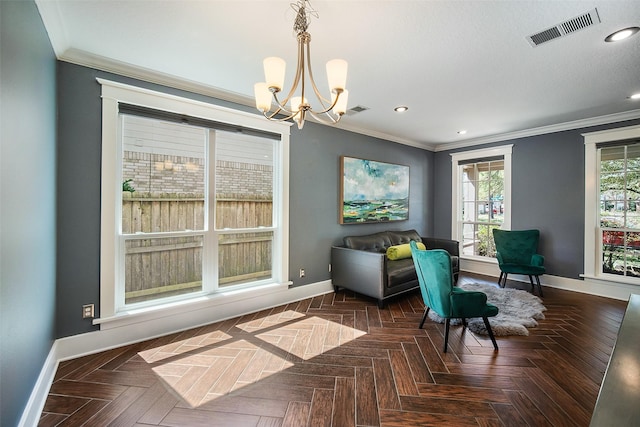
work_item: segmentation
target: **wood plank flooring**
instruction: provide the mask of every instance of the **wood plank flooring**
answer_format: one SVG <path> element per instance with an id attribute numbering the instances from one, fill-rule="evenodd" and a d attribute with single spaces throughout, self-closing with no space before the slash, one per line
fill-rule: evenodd
<path id="1" fill-rule="evenodd" d="M 418 328 L 423 309 L 419 291 L 397 298 L 380 311 L 374 300 L 341 291 L 171 335 L 60 363 L 40 420 L 39 426 L 346 426 L 587 426 L 626 305 L 624 302 L 545 287 L 546 318 L 525 337 L 498 337 L 499 352 L 494 352 L 490 340 L 452 325 L 447 354 L 442 353 L 443 327 L 428 320 L 422 330 Z M 460 281 L 495 283 L 495 279 L 465 274 Z"/>

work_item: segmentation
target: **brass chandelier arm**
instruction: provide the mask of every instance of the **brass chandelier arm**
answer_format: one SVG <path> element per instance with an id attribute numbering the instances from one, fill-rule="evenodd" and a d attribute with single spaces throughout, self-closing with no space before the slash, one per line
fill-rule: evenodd
<path id="1" fill-rule="evenodd" d="M 308 24 L 306 6 L 310 6 L 307 0 L 298 0 L 296 4 L 291 5 L 297 13 L 294 25 L 294 30 L 297 34 L 297 42 L 298 46 L 296 70 L 292 85 L 284 99 L 278 99 L 278 93 L 283 90 L 284 82 L 284 61 L 279 58 L 268 58 L 270 62 L 265 61 L 265 74 L 267 78 L 267 84 L 259 83 L 255 85 L 257 107 L 267 119 L 281 121 L 292 119 L 302 128 L 307 111 L 316 121 L 327 124 L 337 124 L 346 111 L 335 111 L 336 106 L 341 110 L 345 110 L 349 92 L 344 89 L 346 77 L 346 62 L 342 60 L 331 60 L 331 74 L 329 70 L 329 63 L 327 63 L 327 72 L 331 94 L 328 99 L 323 97 L 316 84 L 313 74 L 311 62 L 310 45 L 311 37 L 307 30 Z M 310 81 L 310 85 L 320 105 L 316 111 L 312 108 L 310 100 L 306 98 L 307 76 Z M 274 101 L 277 108 L 273 113 L 269 112 Z M 316 15 L 312 8 L 310 13 Z M 282 115 L 287 117 L 276 117 Z M 300 92 L 296 93 L 299 87 Z"/>
<path id="2" fill-rule="evenodd" d="M 323 105 L 324 110 L 320 111 L 315 111 L 311 108 L 308 110 L 316 114 L 330 114 L 330 111 L 334 108 L 338 101 L 340 96 L 343 92 L 342 90 L 338 90 L 336 95 L 337 95 L 334 101 L 327 108 L 321 101 L 322 107 Z M 328 102 L 330 101 L 326 100 L 324 101 Z"/>
<path id="3" fill-rule="evenodd" d="M 303 79 L 302 80 L 301 95 L 304 100 L 305 96 L 305 82 L 304 75 L 305 69 L 304 65 L 305 59 L 305 46 L 306 48 L 306 64 L 312 88 L 323 109 L 321 111 L 317 111 L 310 107 L 306 108 L 305 110 L 311 113 L 312 116 L 318 120 L 323 121 L 316 115 L 325 114 L 331 119 L 331 123 L 336 123 L 340 120 L 340 116 L 337 120 L 330 116 L 329 112 L 335 107 L 343 91 L 338 89 L 335 99 L 331 101 L 323 97 L 316 85 L 312 70 L 310 48 L 310 44 L 311 38 L 309 33 L 304 32 L 298 35 L 299 46 L 298 59 L 298 64 L 296 77 L 294 81 L 293 87 L 289 95 L 290 97 L 297 87 L 299 78 Z M 302 70 L 302 74 L 300 77 L 300 70 Z M 325 103 L 331 104 L 328 107 Z"/>
<path id="4" fill-rule="evenodd" d="M 271 87 L 272 94 L 278 108 L 275 112 L 270 115 L 264 115 L 268 118 L 273 118 L 282 111 L 292 115 L 289 118 L 295 115 L 298 111 L 294 111 L 287 108 L 286 105 L 294 94 L 299 85 L 301 85 L 301 98 L 305 100 L 305 69 L 304 65 L 306 56 L 306 62 L 310 81 L 315 94 L 323 108 L 321 111 L 316 111 L 309 106 L 304 109 L 309 112 L 318 120 L 317 114 L 326 114 L 334 108 L 338 101 L 339 97 L 343 91 L 339 90 L 336 97 L 333 102 L 323 97 L 318 89 L 314 79 L 311 66 L 310 47 L 311 34 L 303 32 L 298 35 L 298 54 L 296 72 L 292 86 L 284 101 L 280 101 L 277 96 L 278 91 Z M 331 123 L 337 123 L 338 120 L 331 118 Z M 330 103 L 328 107 L 324 103 Z M 306 47 L 306 55 L 305 54 L 305 45 Z"/>
<path id="5" fill-rule="evenodd" d="M 341 119 L 343 115 L 343 114 L 336 115 L 335 119 L 329 112 L 319 113 L 313 112 L 312 110 L 308 110 L 308 111 L 313 118 L 318 121 L 322 123 L 329 124 L 337 124 Z M 324 119 L 322 116 L 326 117 L 328 119 Z M 324 114 L 321 116 L 318 114 Z"/>
<path id="6" fill-rule="evenodd" d="M 291 89 L 283 101 L 279 102 L 276 95 L 276 91 L 273 92 L 275 101 L 280 108 L 288 112 L 291 112 L 283 105 L 286 105 L 294 94 L 301 81 L 302 81 L 302 96 L 304 99 L 304 45 L 306 40 L 310 40 L 310 36 L 309 33 L 303 32 L 297 35 L 298 43 L 298 52 L 296 72 Z"/>
<path id="7" fill-rule="evenodd" d="M 327 122 L 321 118 L 320 115 L 325 115 L 330 119 L 330 123 L 334 124 L 339 122 L 343 114 L 337 114 L 335 119 L 330 113 L 331 109 L 333 109 L 337 103 L 343 91 L 339 91 L 333 103 L 325 109 L 321 111 L 314 111 L 308 104 L 299 110 L 294 111 L 286 108 L 286 104 L 279 101 L 277 97 L 277 92 L 273 91 L 273 98 L 278 106 L 277 110 L 270 114 L 264 112 L 263 114 L 266 118 L 276 120 L 287 120 L 293 117 L 301 111 L 308 112 L 317 120 L 323 122 Z M 290 115 L 282 119 L 274 117 L 277 115 L 282 112 Z"/>
<path id="8" fill-rule="evenodd" d="M 275 121 L 285 121 L 293 118 L 297 112 L 285 117 L 281 117 L 281 118 L 274 116 L 279 112 L 275 112 L 271 114 L 263 113 L 264 117 L 270 120 Z"/>
<path id="9" fill-rule="evenodd" d="M 279 109 L 274 112 L 270 114 L 267 114 L 267 112 L 263 112 L 264 117 L 270 120 L 279 121 L 284 121 L 292 118 L 295 114 L 296 113 L 291 113 L 287 111 L 286 113 L 291 115 L 280 118 L 275 116 L 283 111 L 283 110 L 279 108 Z"/>
<path id="10" fill-rule="evenodd" d="M 298 111 L 293 111 L 286 108 L 286 102 L 282 103 L 278 100 L 277 95 L 277 91 L 273 90 L 273 97 L 278 107 L 273 113 L 267 115 L 267 112 L 263 112 L 263 115 L 267 118 L 271 120 L 276 120 L 280 121 L 287 120 L 293 117 Z M 282 113 L 290 115 L 284 118 L 276 118 L 275 116 Z"/>
<path id="11" fill-rule="evenodd" d="M 302 109 L 299 111 L 292 112 L 279 108 L 278 110 L 270 114 L 263 112 L 264 117 L 270 120 L 279 121 L 285 121 L 293 118 L 300 113 L 301 116 L 298 120 L 304 121 L 307 112 L 317 121 L 321 123 L 330 124 L 337 124 L 342 118 L 343 114 L 338 114 L 335 118 L 327 112 L 317 113 L 310 109 Z M 284 111 L 290 115 L 281 117 L 274 117 L 278 114 Z"/>
<path id="12" fill-rule="evenodd" d="M 299 110 L 295 111 L 290 110 L 285 107 L 286 103 L 282 103 L 278 100 L 277 91 L 273 90 L 273 97 L 278 107 L 273 113 L 267 115 L 267 112 L 263 112 L 264 117 L 270 120 L 285 121 L 294 118 L 297 114 L 301 114 L 304 119 L 305 112 L 309 112 L 314 119 L 320 122 L 328 124 L 337 124 L 341 119 L 343 114 L 339 114 L 334 117 L 329 112 L 334 107 L 343 91 L 339 91 L 334 102 L 326 109 L 322 111 L 315 111 L 308 106 L 305 106 Z M 282 112 L 288 115 L 281 118 L 275 117 Z M 326 119 L 322 117 L 326 115 Z"/>
<path id="13" fill-rule="evenodd" d="M 306 44 L 307 64 L 309 75 L 310 81 L 315 94 L 325 111 L 329 111 L 335 104 L 327 109 L 324 103 L 326 102 L 331 103 L 328 99 L 324 98 L 318 89 L 315 82 L 311 65 L 310 44 L 310 37 Z M 304 62 L 304 57 L 303 60 Z"/>

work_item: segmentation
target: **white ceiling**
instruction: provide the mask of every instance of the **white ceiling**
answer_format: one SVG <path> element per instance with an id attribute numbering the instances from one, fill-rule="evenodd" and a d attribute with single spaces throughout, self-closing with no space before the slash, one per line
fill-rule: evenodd
<path id="1" fill-rule="evenodd" d="M 338 127 L 415 146 L 440 150 L 502 139 L 640 117 L 640 102 L 627 99 L 630 94 L 640 92 L 640 33 L 619 43 L 605 43 L 603 38 L 618 29 L 640 25 L 640 1 L 434 1 L 311 0 L 320 17 L 310 22 L 312 64 L 317 82 L 325 84 L 324 62 L 337 57 L 349 61 L 349 107 L 364 106 L 370 110 L 344 117 Z M 296 51 L 291 0 L 170 0 L 136 1 L 36 0 L 58 59 L 193 90 L 253 106 L 253 83 L 263 81 L 262 58 L 269 56 L 283 56 L 288 66 L 286 88 L 290 83 Z M 589 11 L 595 7 L 602 22 L 532 48 L 526 37 Z M 409 111 L 400 115 L 392 110 L 399 105 L 408 105 Z M 456 134 L 461 128 L 469 131 L 464 136 Z"/>

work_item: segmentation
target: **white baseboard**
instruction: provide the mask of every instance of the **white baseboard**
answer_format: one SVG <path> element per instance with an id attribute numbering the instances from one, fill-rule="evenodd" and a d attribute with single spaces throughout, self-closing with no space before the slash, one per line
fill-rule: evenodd
<path id="1" fill-rule="evenodd" d="M 617 283 L 585 277 L 584 280 L 563 277 L 546 274 L 540 277 L 541 284 L 549 287 L 583 293 L 615 299 L 627 301 L 632 293 L 640 293 L 640 289 L 638 286 L 621 283 Z M 485 275 L 498 278 L 500 274 L 498 264 L 466 259 L 462 259 L 460 267 L 461 271 Z M 529 283 L 529 279 L 527 276 L 515 275 L 509 275 L 509 279 Z"/>
<path id="2" fill-rule="evenodd" d="M 177 313 L 161 318 L 156 317 L 138 322 L 134 328 L 130 325 L 105 329 L 58 339 L 54 342 L 25 408 L 18 427 L 31 427 L 37 425 L 58 366 L 59 362 L 89 354 L 96 353 L 114 348 L 213 323 L 235 317 L 329 293 L 334 291 L 331 280 L 296 287 L 287 288 L 254 298 L 237 299 L 231 302 L 222 299 L 220 304 L 210 304 L 205 308 Z"/>
<path id="3" fill-rule="evenodd" d="M 640 294 L 640 287 L 636 285 L 601 280 L 591 277 L 584 277 L 584 280 L 577 280 L 581 285 L 579 289 L 575 289 L 576 292 L 582 292 L 605 297 L 628 301 L 632 294 Z"/>
<path id="4" fill-rule="evenodd" d="M 285 287 L 268 293 L 258 291 L 253 298 L 249 292 L 242 299 L 235 298 L 229 299 L 223 296 L 217 301 L 212 301 L 205 305 L 197 304 L 191 308 L 184 308 L 180 311 L 171 310 L 171 314 L 163 317 L 156 315 L 142 318 L 132 326 L 129 322 L 116 326 L 111 325 L 98 331 L 63 338 L 58 340 L 59 344 L 59 360 L 66 360 L 134 343 L 201 326 L 308 298 L 334 291 L 330 280 L 301 286 L 289 288 Z"/>
<path id="5" fill-rule="evenodd" d="M 17 427 L 28 427 L 37 426 L 52 383 L 59 363 L 57 356 L 57 351 L 58 347 L 57 342 L 55 340 L 41 370 L 38 378 L 19 422 Z"/>

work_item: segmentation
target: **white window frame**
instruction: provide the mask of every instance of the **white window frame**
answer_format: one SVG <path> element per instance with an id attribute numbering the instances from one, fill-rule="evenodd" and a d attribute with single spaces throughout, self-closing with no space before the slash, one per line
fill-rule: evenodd
<path id="1" fill-rule="evenodd" d="M 280 146 L 274 159 L 274 201 L 280 201 L 274 207 L 273 268 L 271 281 L 261 284 L 267 287 L 275 285 L 286 288 L 290 283 L 288 276 L 289 244 L 289 149 L 290 123 L 269 121 L 260 116 L 185 98 L 97 78 L 102 87 L 102 142 L 101 217 L 100 292 L 100 319 L 94 319 L 94 324 L 100 324 L 103 329 L 110 321 L 120 325 L 126 324 L 122 318 L 151 311 L 157 314 L 184 311 L 184 303 L 205 304 L 210 300 L 225 294 L 225 289 L 220 289 L 216 294 L 200 295 L 179 301 L 162 302 L 139 310 L 118 311 L 117 299 L 118 293 L 117 284 L 120 279 L 117 265 L 120 219 L 121 212 L 118 210 L 122 187 L 118 185 L 119 167 L 121 154 L 120 145 L 120 121 L 118 103 L 125 103 L 202 118 L 264 131 L 281 135 Z"/>
<path id="2" fill-rule="evenodd" d="M 511 187 L 512 165 L 512 144 L 502 146 L 454 153 L 451 154 L 452 162 L 452 196 L 451 239 L 459 241 L 462 246 L 462 223 L 460 220 L 462 209 L 462 203 L 461 196 L 462 192 L 461 169 L 459 163 L 463 161 L 501 156 L 504 160 L 504 218 L 501 228 L 507 230 L 511 230 Z M 461 258 L 493 263 L 497 263 L 496 258 L 474 255 L 463 255 L 462 247 L 459 247 Z"/>
<path id="3" fill-rule="evenodd" d="M 599 178 L 599 152 L 597 148 L 598 143 L 614 142 L 640 138 L 640 126 L 631 126 L 582 134 L 585 146 L 585 207 L 584 216 L 585 220 L 584 231 L 584 273 L 581 277 L 595 279 L 617 283 L 632 284 L 636 285 L 640 284 L 640 279 L 624 276 L 602 273 L 602 247 L 600 235 L 599 219 L 600 203 L 598 198 L 600 185 Z"/>

